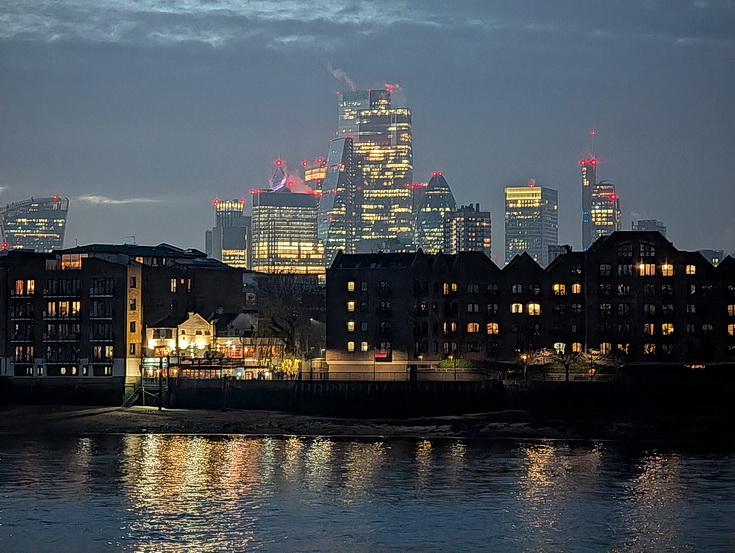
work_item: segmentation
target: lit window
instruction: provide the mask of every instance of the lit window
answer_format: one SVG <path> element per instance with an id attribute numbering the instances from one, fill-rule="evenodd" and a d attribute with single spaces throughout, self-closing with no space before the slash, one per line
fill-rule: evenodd
<path id="1" fill-rule="evenodd" d="M 644 326 L 643 332 L 647 335 L 653 335 L 655 332 L 655 325 L 652 323 L 645 323 Z"/>
<path id="2" fill-rule="evenodd" d="M 368 343 L 369 342 L 364 341 L 362 342 L 361 343 L 361 351 L 363 352 L 367 352 L 369 348 Z"/>
<path id="3" fill-rule="evenodd" d="M 578 353 L 582 351 L 582 344 L 579 342 L 573 342 L 572 345 L 572 351 L 576 353 Z"/>
<path id="4" fill-rule="evenodd" d="M 655 270 L 655 264 L 647 263 L 640 263 L 638 267 L 640 276 L 655 276 L 656 271 Z"/>
<path id="5" fill-rule="evenodd" d="M 553 284 L 553 291 L 554 295 L 562 296 L 566 295 L 566 286 L 563 284 L 562 284 L 557 283 Z"/>
<path id="6" fill-rule="evenodd" d="M 170 292 L 175 293 L 177 289 L 177 281 L 175 278 L 171 278 L 173 279 L 170 279 Z"/>
<path id="7" fill-rule="evenodd" d="M 535 316 L 539 316 L 541 313 L 541 308 L 540 304 L 536 303 L 530 303 L 527 305 L 527 309 L 528 315 Z"/>
<path id="8" fill-rule="evenodd" d="M 735 304 L 730 304 L 727 306 L 727 310 L 728 316 L 732 317 L 735 316 Z"/>
<path id="9" fill-rule="evenodd" d="M 612 349 L 612 344 L 610 343 L 606 343 L 606 342 L 600 344 L 600 353 L 602 354 L 606 354 L 610 353 Z"/>
<path id="10" fill-rule="evenodd" d="M 351 321 L 347 321 L 346 325 L 348 333 L 349 332 L 354 332 L 355 330 L 355 321 L 353 320 L 349 320 Z"/>
<path id="11" fill-rule="evenodd" d="M 486 331 L 488 335 L 495 335 L 499 333 L 499 324 L 497 323 L 487 323 Z"/>
<path id="12" fill-rule="evenodd" d="M 694 265 L 686 265 L 686 269 L 685 271 L 687 275 L 692 275 L 696 274 L 696 266 Z"/>
<path id="13" fill-rule="evenodd" d="M 515 314 L 523 313 L 523 305 L 520 303 L 513 303 L 511 306 L 511 312 Z"/>
<path id="14" fill-rule="evenodd" d="M 661 325 L 662 329 L 662 334 L 665 335 L 669 335 L 673 334 L 674 330 L 674 327 L 672 323 L 664 323 Z"/>
<path id="15" fill-rule="evenodd" d="M 727 328 L 727 332 L 729 336 L 735 336 L 735 324 L 728 324 Z"/>
<path id="16" fill-rule="evenodd" d="M 355 310 L 356 303 L 353 301 L 348 301 L 347 304 L 347 311 L 350 312 L 354 312 Z"/>
<path id="17" fill-rule="evenodd" d="M 574 283 L 576 284 L 572 284 L 571 290 L 572 292 L 572 294 L 580 294 L 582 291 L 582 285 L 578 283 Z"/>
<path id="18" fill-rule="evenodd" d="M 644 344 L 643 353 L 646 355 L 654 355 L 656 352 L 656 344 L 654 343 L 646 343 Z"/>
<path id="19" fill-rule="evenodd" d="M 348 281 L 347 284 L 347 291 L 350 292 L 354 292 L 355 290 L 355 281 Z"/>
<path id="20" fill-rule="evenodd" d="M 353 341 L 348 341 L 347 344 L 347 351 L 350 352 L 354 352 L 355 350 L 355 342 Z"/>
<path id="21" fill-rule="evenodd" d="M 479 323 L 468 323 L 467 326 L 467 332 L 470 333 L 475 333 L 479 332 L 480 327 Z"/>
<path id="22" fill-rule="evenodd" d="M 674 272 L 674 270 L 673 265 L 667 263 L 663 265 L 662 264 L 661 272 L 662 276 L 664 276 L 668 277 L 673 276 Z"/>
<path id="23" fill-rule="evenodd" d="M 557 342 L 552 345 L 554 349 L 557 354 L 562 354 L 564 353 L 566 348 L 566 344 L 562 342 Z"/>
<path id="24" fill-rule="evenodd" d="M 136 355 L 136 344 L 134 343 L 130 343 L 129 346 L 129 354 L 132 355 Z"/>

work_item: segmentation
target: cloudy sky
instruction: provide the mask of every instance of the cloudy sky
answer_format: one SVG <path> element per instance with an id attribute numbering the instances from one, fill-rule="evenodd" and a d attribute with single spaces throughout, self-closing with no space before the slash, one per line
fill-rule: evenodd
<path id="1" fill-rule="evenodd" d="M 580 191 L 578 159 L 590 148 L 588 131 L 594 127 L 598 177 L 617 184 L 627 229 L 633 218 L 659 218 L 668 225 L 670 239 L 681 249 L 717 248 L 735 252 L 735 1 L 731 0 L 535 0 L 369 0 L 5 0 L 0 16 L 0 203 L 59 193 L 72 199 L 66 243 L 121 242 L 134 235 L 139 244 L 167 243 L 203 249 L 204 230 L 213 224 L 212 199 L 248 196 L 250 189 L 264 186 L 272 161 L 281 156 L 296 168 L 301 160 L 324 155 L 336 127 L 336 91 L 347 87 L 328 73 L 327 65 L 342 69 L 362 88 L 379 88 L 385 83 L 400 83 L 414 114 L 415 180 L 428 180 L 431 171 L 443 171 L 459 203 L 479 202 L 494 215 L 494 252 L 503 258 L 503 187 L 526 184 L 530 179 L 560 191 L 560 241 L 580 247 Z"/>

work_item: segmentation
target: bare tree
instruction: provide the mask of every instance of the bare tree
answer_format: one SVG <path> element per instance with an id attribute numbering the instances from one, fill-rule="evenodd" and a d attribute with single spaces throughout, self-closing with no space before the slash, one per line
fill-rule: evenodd
<path id="1" fill-rule="evenodd" d="M 573 351 L 565 347 L 565 348 L 554 349 L 549 351 L 550 358 L 563 366 L 565 371 L 565 381 L 569 383 L 570 377 L 570 371 L 572 366 L 582 357 L 582 353 Z"/>

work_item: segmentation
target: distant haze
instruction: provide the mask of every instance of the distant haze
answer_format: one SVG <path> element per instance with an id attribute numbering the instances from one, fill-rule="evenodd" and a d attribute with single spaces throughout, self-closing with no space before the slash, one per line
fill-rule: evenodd
<path id="1" fill-rule="evenodd" d="M 535 183 L 560 190 L 560 242 L 581 245 L 579 158 L 590 150 L 590 129 L 594 128 L 598 177 L 616 184 L 628 230 L 632 214 L 665 222 L 670 240 L 680 249 L 712 248 L 735 252 L 735 100 L 735 3 L 731 1 L 621 0 L 612 2 L 564 0 L 527 2 L 464 0 L 277 1 L 175 0 L 168 2 L 109 0 L 11 0 L 4 2 L 0 38 L 0 203 L 56 194 L 71 198 L 66 244 L 123 241 L 131 235 L 144 244 L 164 242 L 203 249 L 205 229 L 213 225 L 212 198 L 250 198 L 249 189 L 266 187 L 272 161 L 280 157 L 297 169 L 302 160 L 324 156 L 336 128 L 336 91 L 400 85 L 400 101 L 412 109 L 416 181 L 428 181 L 432 171 L 442 171 L 460 204 L 478 202 L 493 213 L 494 254 L 503 257 L 503 187 Z"/>

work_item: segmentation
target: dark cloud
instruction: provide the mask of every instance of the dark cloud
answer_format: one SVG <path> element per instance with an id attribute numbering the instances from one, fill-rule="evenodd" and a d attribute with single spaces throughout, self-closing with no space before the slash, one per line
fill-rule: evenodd
<path id="1" fill-rule="evenodd" d="M 732 184 L 735 110 L 730 96 L 735 82 L 734 10 L 730 2 L 622 1 L 617 2 L 355 1 L 221 1 L 133 2 L 18 0 L 7 3 L 0 27 L 0 188 L 0 202 L 56 192 L 73 198 L 68 233 L 81 241 L 118 241 L 133 233 L 139 242 L 168 242 L 202 248 L 204 229 L 212 224 L 211 201 L 214 197 L 241 197 L 264 184 L 271 160 L 281 156 L 293 163 L 324 154 L 336 124 L 335 91 L 346 86 L 328 74 L 327 63 L 346 71 L 359 87 L 377 87 L 386 82 L 401 83 L 414 114 L 416 179 L 426 179 L 432 170 L 443 170 L 460 203 L 479 202 L 493 211 L 497 254 L 502 252 L 502 187 L 535 181 L 561 190 L 561 240 L 579 245 L 579 199 L 577 159 L 586 150 L 588 128 L 596 127 L 600 176 L 618 184 L 625 212 L 642 212 L 664 220 L 679 248 L 717 247 L 735 251 L 730 211 L 735 202 Z M 161 202 L 128 205 L 74 201 L 82 195 L 117 200 L 151 198 Z"/>

